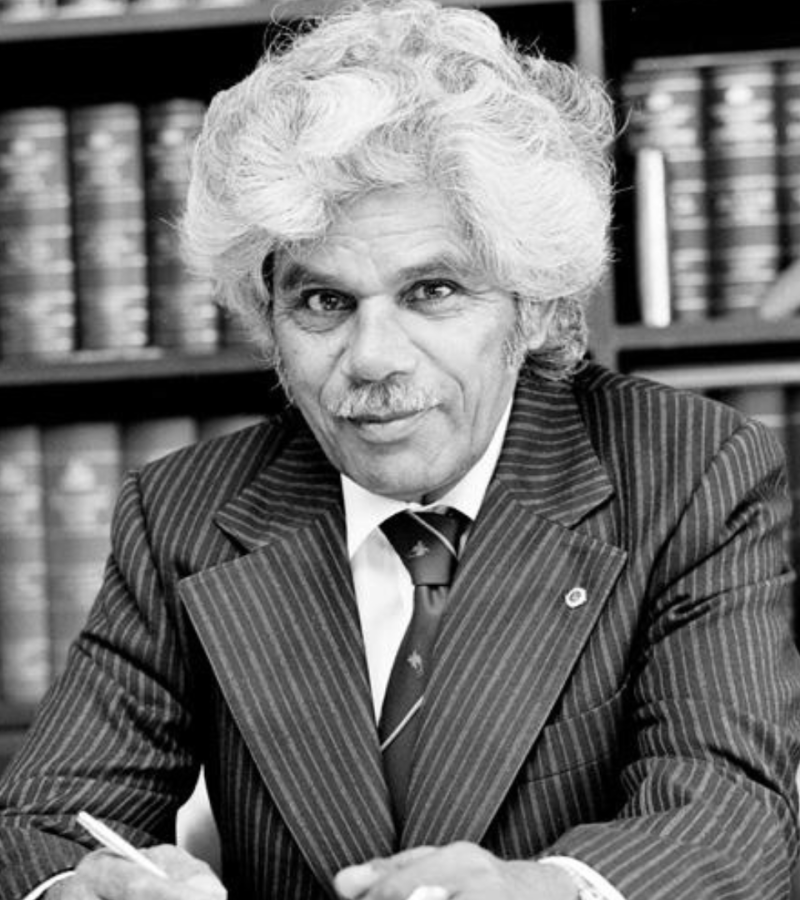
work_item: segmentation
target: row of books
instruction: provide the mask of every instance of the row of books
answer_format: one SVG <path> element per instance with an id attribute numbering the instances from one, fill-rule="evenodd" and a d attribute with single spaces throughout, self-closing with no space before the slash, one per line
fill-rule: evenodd
<path id="1" fill-rule="evenodd" d="M 80 629 L 97 592 L 108 553 L 111 517 L 123 473 L 180 447 L 255 423 L 258 417 L 245 415 L 199 420 L 187 416 L 127 422 L 84 422 L 47 426 L 25 425 L 0 427 L 0 702 L 24 705 L 36 703 L 64 663 L 69 646 Z"/>
<path id="2" fill-rule="evenodd" d="M 0 0 L 0 20 L 22 21 L 81 16 L 102 16 L 166 10 L 180 10 L 218 6 L 230 6 L 249 5 L 260 0 Z"/>
<path id="3" fill-rule="evenodd" d="M 734 56 L 646 58 L 638 60 L 621 85 L 626 121 L 623 144 L 636 164 L 634 173 L 640 312 L 643 324 L 663 327 L 672 321 L 757 313 L 766 291 L 792 259 L 800 258 L 800 51 L 778 55 L 738 54 Z"/>
<path id="4" fill-rule="evenodd" d="M 123 103 L 91 105 L 69 109 L 44 107 L 0 111 L 0 360 L 61 356 L 83 350 L 129 354 L 143 348 L 177 348 L 190 352 L 205 352 L 244 341 L 240 328 L 223 318 L 207 284 L 190 276 L 181 258 L 177 223 L 186 199 L 191 145 L 200 128 L 206 106 L 199 100 L 178 98 L 141 107 Z"/>

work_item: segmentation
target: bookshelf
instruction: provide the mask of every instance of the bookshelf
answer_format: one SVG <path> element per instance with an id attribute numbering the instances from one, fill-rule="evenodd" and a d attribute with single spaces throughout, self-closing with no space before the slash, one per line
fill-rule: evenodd
<path id="1" fill-rule="evenodd" d="M 182 97 L 207 102 L 215 92 L 247 74 L 270 35 L 326 8 L 322 0 L 264 0 L 260 2 L 156 6 L 132 0 L 124 11 L 61 15 L 57 9 L 32 19 L 2 16 L 15 0 L 0 0 L 0 111 L 44 106 L 65 109 L 96 104 L 125 103 L 141 107 Z M 55 427 L 75 421 L 132 422 L 148 417 L 257 415 L 282 402 L 273 378 L 264 372 L 254 352 L 246 346 L 223 343 L 215 351 L 187 352 L 182 348 L 146 346 L 133 350 L 86 350 L 50 357 L 0 359 L 0 402 L 4 424 Z M 617 97 L 628 73 L 643 59 L 701 57 L 710 64 L 745 53 L 776 59 L 800 51 L 800 6 L 773 0 L 745 4 L 703 0 L 449 0 L 459 5 L 479 5 L 524 45 L 536 45 L 552 57 L 573 61 L 604 79 Z M 620 191 L 614 233 L 618 261 L 591 308 L 592 355 L 614 369 L 642 372 L 684 387 L 712 390 L 731 385 L 800 385 L 800 316 L 771 321 L 717 317 L 653 328 L 642 324 L 634 267 L 636 235 L 630 158 L 619 154 Z M 32 704 L 0 700 L 0 766 L 12 751 L 30 718 Z"/>

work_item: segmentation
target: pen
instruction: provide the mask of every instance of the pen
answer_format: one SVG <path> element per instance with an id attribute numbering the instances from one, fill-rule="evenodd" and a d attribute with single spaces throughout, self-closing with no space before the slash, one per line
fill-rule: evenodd
<path id="1" fill-rule="evenodd" d="M 77 821 L 101 844 L 116 854 L 136 863 L 151 873 L 168 880 L 168 874 L 127 841 L 108 827 L 85 811 L 80 811 L 77 816 Z"/>

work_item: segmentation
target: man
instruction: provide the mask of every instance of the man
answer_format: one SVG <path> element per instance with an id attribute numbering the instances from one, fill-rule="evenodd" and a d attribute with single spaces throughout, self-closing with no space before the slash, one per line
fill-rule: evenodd
<path id="1" fill-rule="evenodd" d="M 788 582 L 783 546 L 788 504 L 780 452 L 762 428 L 719 405 L 585 364 L 584 301 L 604 270 L 611 190 L 607 151 L 612 134 L 610 107 L 598 87 L 566 68 L 515 53 L 480 13 L 401 0 L 333 16 L 213 102 L 197 149 L 184 233 L 191 260 L 247 318 L 278 372 L 294 407 L 263 425 L 171 456 L 129 476 L 118 504 L 106 581 L 62 680 L 45 701 L 27 744 L 1 785 L 0 894 L 7 899 L 46 889 L 49 897 L 200 900 L 225 896 L 220 881 L 171 844 L 175 812 L 203 765 L 222 843 L 222 880 L 230 898 L 565 900 L 699 900 L 785 897 L 797 849 L 798 665 L 788 622 Z M 166 878 L 93 846 L 74 818 L 81 808 L 106 821 L 163 868 Z M 443 558 L 448 575 L 419 573 Z"/>

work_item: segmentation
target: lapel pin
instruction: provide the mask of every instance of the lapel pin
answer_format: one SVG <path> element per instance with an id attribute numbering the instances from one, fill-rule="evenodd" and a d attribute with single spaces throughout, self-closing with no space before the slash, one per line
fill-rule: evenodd
<path id="1" fill-rule="evenodd" d="M 564 600 L 568 608 L 573 609 L 577 608 L 585 604 L 588 598 L 586 590 L 582 587 L 574 587 L 565 595 Z"/>

